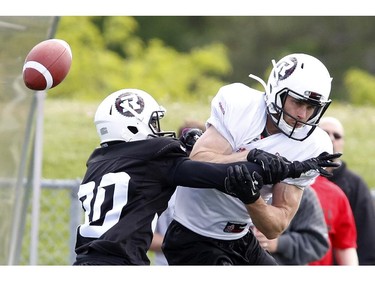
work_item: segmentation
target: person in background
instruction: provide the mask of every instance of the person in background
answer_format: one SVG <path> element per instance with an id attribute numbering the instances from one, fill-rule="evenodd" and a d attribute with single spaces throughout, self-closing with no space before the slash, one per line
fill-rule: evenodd
<path id="1" fill-rule="evenodd" d="M 154 223 L 156 224 L 153 239 L 149 250 L 154 252 L 154 258 L 153 265 L 169 265 L 163 253 L 161 248 L 165 233 L 169 225 L 173 218 L 174 207 L 175 203 L 175 197 L 176 193 L 174 193 L 170 199 L 168 203 L 168 207 L 159 217 L 155 216 Z M 198 139 L 203 133 L 205 129 L 204 124 L 197 121 L 192 120 L 188 120 L 183 123 L 178 130 L 178 134 L 177 136 L 181 142 L 185 145 L 187 155 L 189 156 L 193 146 Z"/>
<path id="2" fill-rule="evenodd" d="M 328 232 L 323 212 L 318 198 L 314 190 L 310 187 L 306 187 L 303 193 L 299 209 L 286 230 L 278 238 L 269 240 L 266 236 L 254 227 L 253 228 L 254 233 L 262 247 L 270 253 L 280 265 L 306 265 L 311 262 L 321 259 L 327 252 L 329 248 Z"/>
<path id="3" fill-rule="evenodd" d="M 177 137 L 181 140 L 182 140 L 185 145 L 186 145 L 186 142 L 182 139 L 180 138 L 186 138 L 186 136 L 183 136 L 183 132 L 184 130 L 197 129 L 201 131 L 202 133 L 206 130 L 204 122 L 202 122 L 190 119 L 188 119 L 184 121 L 178 129 L 177 132 Z M 191 146 L 189 153 L 190 153 L 192 148 Z M 200 136 L 202 134 L 199 134 L 199 138 Z M 193 146 L 195 143 L 194 141 Z"/>
<path id="4" fill-rule="evenodd" d="M 330 248 L 322 259 L 309 263 L 311 265 L 358 265 L 358 257 L 356 249 L 357 233 L 353 214 L 348 200 L 345 194 L 338 186 L 324 177 L 318 176 L 315 181 L 311 186 L 316 192 L 323 209 L 324 214 L 328 230 L 330 244 Z"/>
<path id="5" fill-rule="evenodd" d="M 355 220 L 357 231 L 357 250 L 359 262 L 359 265 L 375 265 L 375 209 L 371 192 L 363 178 L 348 168 L 347 163 L 339 159 L 334 160 L 341 163 L 340 167 L 332 170 L 333 176 L 328 179 L 340 187 L 346 195 L 349 201 Z M 328 116 L 321 119 L 319 125 L 322 129 L 328 133 L 333 143 L 333 151 L 343 153 L 345 138 L 344 128 L 341 122 L 335 117 Z"/>

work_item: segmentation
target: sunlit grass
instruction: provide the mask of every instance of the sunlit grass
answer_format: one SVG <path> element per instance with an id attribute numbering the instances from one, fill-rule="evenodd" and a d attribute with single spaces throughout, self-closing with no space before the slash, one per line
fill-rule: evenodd
<path id="1" fill-rule="evenodd" d="M 85 163 L 90 153 L 99 143 L 95 127 L 93 123 L 94 113 L 99 102 L 82 102 L 50 99 L 46 98 L 45 105 L 45 110 L 43 162 L 43 177 L 48 178 L 55 178 L 74 179 L 78 177 L 82 177 L 85 170 Z M 375 151 L 373 147 L 375 132 L 375 107 L 356 107 L 333 103 L 324 116 L 330 115 L 339 118 L 343 123 L 346 131 L 345 142 L 345 150 L 342 159 L 346 161 L 351 168 L 363 176 L 371 187 L 375 185 L 374 171 L 375 167 Z M 191 119 L 205 121 L 210 113 L 210 103 L 172 103 L 166 104 L 165 102 L 161 104 L 167 109 L 167 113 L 162 122 L 162 129 L 167 130 L 177 130 L 184 120 Z"/>

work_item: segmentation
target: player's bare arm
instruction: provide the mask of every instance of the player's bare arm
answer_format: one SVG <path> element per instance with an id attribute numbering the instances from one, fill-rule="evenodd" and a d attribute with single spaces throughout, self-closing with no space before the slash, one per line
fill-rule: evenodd
<path id="1" fill-rule="evenodd" d="M 289 185 L 281 182 L 274 185 L 273 190 L 272 205 L 267 204 L 261 197 L 254 203 L 245 205 L 248 212 L 251 217 L 254 224 L 268 239 L 276 239 L 288 226 L 298 209 L 303 192 L 303 190 L 292 185 Z"/>
<path id="2" fill-rule="evenodd" d="M 347 248 L 343 249 L 335 248 L 333 250 L 335 259 L 336 259 L 339 265 L 358 265 L 358 256 L 356 250 L 356 248 Z"/>
<path id="3" fill-rule="evenodd" d="M 255 172 L 248 171 L 244 165 L 236 165 L 233 167 L 229 167 L 227 171 L 227 181 L 225 186 L 227 193 L 237 196 L 244 204 L 254 224 L 268 239 L 272 239 L 276 238 L 286 229 L 297 210 L 301 199 L 303 190 L 280 182 L 277 182 L 273 187 L 273 201 L 272 205 L 267 204 L 260 195 L 260 191 L 266 178 L 263 178 Z M 287 177 L 293 164 L 289 164 L 281 158 L 260 150 L 254 149 L 249 155 L 248 160 L 251 162 L 256 162 L 265 168 L 265 173 L 270 175 L 275 172 L 267 173 L 268 167 L 275 166 L 272 170 L 277 171 Z"/>
<path id="4" fill-rule="evenodd" d="M 194 160 L 211 162 L 216 163 L 228 163 L 240 161 L 246 161 L 248 151 L 244 151 L 236 153 L 233 153 L 233 149 L 228 141 L 218 132 L 214 126 L 210 126 L 200 138 L 196 142 L 190 155 L 190 158 Z"/>
<path id="5" fill-rule="evenodd" d="M 273 194 L 273 205 L 268 205 L 260 195 L 260 190 L 263 186 L 264 178 L 256 172 L 250 171 L 243 165 L 236 165 L 233 167 L 229 167 L 227 171 L 227 180 L 225 186 L 227 193 L 238 197 L 245 205 L 248 212 L 251 217 L 254 224 L 268 239 L 272 239 L 276 238 L 286 229 L 297 210 L 299 205 L 303 190 L 279 182 L 274 185 Z M 255 156 L 257 153 L 262 162 L 262 166 L 267 167 L 271 163 L 275 164 L 281 168 L 272 169 L 286 176 L 289 174 L 289 167 L 287 163 L 276 156 L 272 157 L 269 153 L 261 151 L 256 151 Z M 275 160 L 280 160 L 277 165 Z"/>

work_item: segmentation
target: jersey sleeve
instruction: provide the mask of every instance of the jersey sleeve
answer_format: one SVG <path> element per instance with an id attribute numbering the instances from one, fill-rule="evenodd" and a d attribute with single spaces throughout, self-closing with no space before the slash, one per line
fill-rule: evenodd
<path id="1" fill-rule="evenodd" d="M 187 156 L 185 148 L 177 139 L 165 138 L 159 138 L 153 143 L 155 151 L 154 155 L 150 158 L 150 161 L 156 160 L 155 162 L 158 166 L 157 168 L 161 177 L 165 180 L 167 185 L 174 186 L 186 186 L 194 188 L 214 188 L 223 192 L 225 192 L 224 185 L 228 167 L 233 165 L 245 164 L 250 172 L 255 171 L 263 177 L 264 176 L 264 172 L 260 165 L 246 161 L 230 163 L 215 163 L 196 161 L 192 160 Z"/>
<path id="2" fill-rule="evenodd" d="M 184 159 L 177 164 L 175 169 L 173 173 L 173 184 L 178 186 L 182 186 L 194 188 L 214 188 L 223 192 L 225 192 L 225 179 L 227 175 L 227 170 L 229 166 L 239 164 L 245 164 L 250 172 L 255 171 L 263 177 L 264 173 L 260 165 L 248 162 L 240 162 L 220 164 L 221 163 L 214 163 L 195 161 L 188 159 Z"/>
<path id="3" fill-rule="evenodd" d="M 162 137 L 155 139 L 158 141 L 153 143 L 155 150 L 155 152 L 152 158 L 155 159 L 167 158 L 166 159 L 181 157 L 187 157 L 186 149 L 179 140 L 172 138 Z"/>
<path id="4" fill-rule="evenodd" d="M 211 103 L 211 114 L 207 122 L 208 126 L 212 125 L 231 145 L 234 151 L 236 150 L 259 136 L 262 132 L 265 126 L 266 118 L 266 109 L 264 99 L 264 93 L 258 91 L 250 88 L 243 84 L 239 83 L 235 83 L 221 87 Z"/>

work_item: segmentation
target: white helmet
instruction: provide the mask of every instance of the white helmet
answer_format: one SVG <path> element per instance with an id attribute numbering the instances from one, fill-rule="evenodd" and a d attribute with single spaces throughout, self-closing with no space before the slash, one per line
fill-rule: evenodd
<path id="1" fill-rule="evenodd" d="M 95 115 L 94 122 L 96 126 L 98 134 L 101 140 L 101 144 L 113 141 L 133 141 L 144 140 L 151 137 L 164 136 L 176 137 L 175 132 L 161 132 L 159 120 L 164 116 L 166 110 L 155 101 L 153 97 L 144 91 L 137 89 L 122 89 L 111 94 L 104 99 L 98 107 Z"/>
<path id="2" fill-rule="evenodd" d="M 277 63 L 273 60 L 273 68 L 270 74 L 267 85 L 262 81 L 260 81 L 265 88 L 266 93 L 265 98 L 269 115 L 276 126 L 285 134 L 290 138 L 303 141 L 311 134 L 318 124 L 321 117 L 331 103 L 329 97 L 331 89 L 331 83 L 332 79 L 327 69 L 321 61 L 310 55 L 298 53 L 288 55 L 283 58 Z M 300 121 L 289 115 L 283 108 L 285 100 L 287 95 L 303 101 L 315 106 L 315 111 L 307 122 Z M 286 114 L 295 120 L 294 126 L 287 124 L 282 116 Z M 297 124 L 302 124 L 302 127 L 297 128 Z M 251 76 L 259 81 L 259 78 Z"/>

